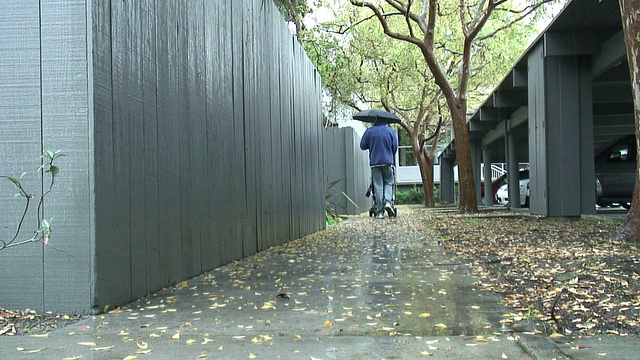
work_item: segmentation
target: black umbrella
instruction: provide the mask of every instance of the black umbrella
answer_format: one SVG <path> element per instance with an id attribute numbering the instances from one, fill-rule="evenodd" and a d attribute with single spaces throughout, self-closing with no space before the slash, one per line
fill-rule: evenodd
<path id="1" fill-rule="evenodd" d="M 401 122 L 400 118 L 396 115 L 392 113 L 383 110 L 373 109 L 365 110 L 358 113 L 353 116 L 353 119 L 365 122 L 375 123 L 377 121 L 381 121 L 388 124 L 395 123 L 399 123 Z"/>

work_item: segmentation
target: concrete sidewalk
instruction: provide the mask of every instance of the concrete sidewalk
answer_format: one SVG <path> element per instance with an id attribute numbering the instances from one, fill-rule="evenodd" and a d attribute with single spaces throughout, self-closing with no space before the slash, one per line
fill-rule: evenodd
<path id="1" fill-rule="evenodd" d="M 426 357 L 454 359 L 637 359 L 638 340 L 621 338 L 557 339 L 512 332 L 502 326 L 503 315 L 511 311 L 501 306 L 499 297 L 476 288 L 468 267 L 446 252 L 420 220 L 420 209 L 401 206 L 398 219 L 377 220 L 364 216 L 352 218 L 324 231 L 225 266 L 149 296 L 120 309 L 79 322 L 41 337 L 24 336 L 0 337 L 0 359 L 333 359 L 413 359 Z"/>

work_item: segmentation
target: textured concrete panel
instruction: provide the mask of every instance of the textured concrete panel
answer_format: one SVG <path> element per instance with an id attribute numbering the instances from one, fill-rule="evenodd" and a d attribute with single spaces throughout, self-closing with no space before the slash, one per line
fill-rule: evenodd
<path id="1" fill-rule="evenodd" d="M 42 148 L 62 149 L 67 155 L 54 200 L 46 204 L 44 216 L 54 216 L 62 222 L 55 230 L 65 239 L 60 252 L 51 255 L 37 246 L 20 249 L 0 265 L 10 270 L 18 258 L 29 269 L 5 281 L 14 292 L 0 294 L 0 302 L 4 307 L 28 298 L 30 308 L 72 312 L 99 312 L 239 258 L 324 228 L 324 171 L 319 76 L 299 44 L 295 41 L 274 5 L 265 1 L 223 2 L 208 0 L 141 1 L 53 0 L 0 6 L 3 55 L 0 70 L 0 131 L 1 173 L 35 169 Z M 3 208 L 20 209 L 1 194 Z M 25 180 L 38 189 L 39 179 Z M 2 213 L 0 220 L 15 221 Z"/>

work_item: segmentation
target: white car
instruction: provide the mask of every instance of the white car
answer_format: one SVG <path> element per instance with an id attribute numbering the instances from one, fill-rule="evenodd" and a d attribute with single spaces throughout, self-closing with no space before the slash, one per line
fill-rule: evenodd
<path id="1" fill-rule="evenodd" d="M 529 185 L 529 179 L 519 179 L 520 201 L 520 205 L 523 207 L 528 207 L 529 203 L 530 192 Z M 498 188 L 496 194 L 496 198 L 498 203 L 504 205 L 509 205 L 508 185 L 506 184 Z"/>

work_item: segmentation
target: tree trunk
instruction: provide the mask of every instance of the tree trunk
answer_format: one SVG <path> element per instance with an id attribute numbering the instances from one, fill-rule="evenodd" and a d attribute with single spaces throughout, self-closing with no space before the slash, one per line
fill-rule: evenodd
<path id="1" fill-rule="evenodd" d="M 435 207 L 435 201 L 433 192 L 434 184 L 433 166 L 433 162 L 426 153 L 418 148 L 418 150 L 414 149 L 414 154 L 416 157 L 420 171 L 422 183 L 423 188 L 425 196 L 425 207 Z"/>
<path id="2" fill-rule="evenodd" d="M 451 112 L 453 126 L 455 139 L 456 157 L 458 168 L 459 190 L 459 206 L 458 208 L 460 213 L 473 212 L 478 212 L 478 207 L 475 189 L 475 181 L 471 156 L 471 148 L 469 134 L 466 122 L 466 109 L 462 109 L 459 106 L 456 110 Z"/>
<path id="3" fill-rule="evenodd" d="M 632 200 L 631 208 L 624 223 L 618 229 L 613 239 L 617 240 L 635 242 L 640 242 L 640 160 L 640 119 L 640 37 L 636 35 L 640 33 L 640 3 L 636 0 L 619 0 L 622 18 L 622 22 L 631 78 L 634 98 L 634 104 L 635 124 L 637 155 L 636 156 L 636 183 Z"/>

